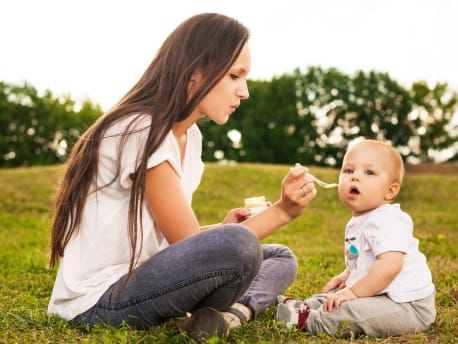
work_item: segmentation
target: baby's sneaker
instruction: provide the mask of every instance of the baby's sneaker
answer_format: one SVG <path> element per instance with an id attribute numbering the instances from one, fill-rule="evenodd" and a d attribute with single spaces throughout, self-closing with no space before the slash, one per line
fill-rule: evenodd
<path id="1" fill-rule="evenodd" d="M 276 298 L 276 304 L 284 304 L 294 308 L 296 308 L 298 309 L 305 305 L 305 301 L 303 300 L 299 300 L 289 297 L 282 295 L 278 295 Z"/>
<path id="2" fill-rule="evenodd" d="M 275 320 L 281 328 L 293 329 L 295 328 L 302 331 L 306 331 L 306 323 L 310 310 L 308 306 L 307 306 L 302 302 L 295 300 L 293 300 L 301 304 L 297 309 L 293 303 L 279 303 L 276 309 Z"/>

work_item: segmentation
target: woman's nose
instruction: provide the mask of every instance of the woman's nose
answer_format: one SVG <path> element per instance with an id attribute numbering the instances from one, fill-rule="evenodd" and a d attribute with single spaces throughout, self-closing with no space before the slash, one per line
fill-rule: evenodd
<path id="1" fill-rule="evenodd" d="M 248 99 L 249 97 L 249 93 L 247 83 L 248 82 L 244 81 L 241 86 L 237 89 L 237 96 L 241 98 L 242 99 Z"/>

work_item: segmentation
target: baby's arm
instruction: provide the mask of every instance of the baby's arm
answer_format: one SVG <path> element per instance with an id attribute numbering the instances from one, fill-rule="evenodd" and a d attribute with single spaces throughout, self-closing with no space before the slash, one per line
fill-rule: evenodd
<path id="1" fill-rule="evenodd" d="M 350 272 L 350 271 L 346 269 L 338 275 L 334 276 L 322 289 L 322 293 L 326 293 L 330 291 L 335 289 L 339 290 L 345 287 L 345 283 L 349 276 Z"/>
<path id="2" fill-rule="evenodd" d="M 401 270 L 403 266 L 404 253 L 396 251 L 388 251 L 377 256 L 375 261 L 370 265 L 366 273 L 359 278 L 350 286 L 344 288 L 329 296 L 323 305 L 323 309 L 330 312 L 335 308 L 339 308 L 340 304 L 345 301 L 357 298 L 374 296 L 386 288 L 393 280 Z"/>
<path id="3" fill-rule="evenodd" d="M 401 270 L 403 266 L 404 254 L 403 252 L 393 251 L 388 251 L 377 256 L 375 261 L 370 265 L 366 273 L 354 282 L 350 287 L 354 294 L 358 297 L 368 297 L 376 295 L 387 287 L 391 283 Z"/>

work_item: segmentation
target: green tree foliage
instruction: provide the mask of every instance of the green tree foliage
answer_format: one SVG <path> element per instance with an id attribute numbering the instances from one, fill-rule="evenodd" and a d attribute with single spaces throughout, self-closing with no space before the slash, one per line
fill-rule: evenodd
<path id="1" fill-rule="evenodd" d="M 458 96 L 444 84 L 438 84 L 430 90 L 424 82 L 413 83 L 411 91 L 394 80 L 386 73 L 368 72 L 359 71 L 352 76 L 346 75 L 333 68 L 325 70 L 319 67 L 310 67 L 305 74 L 298 69 L 291 74 L 286 74 L 268 81 L 249 81 L 250 98 L 242 102 L 241 106 L 229 121 L 229 125 L 223 127 L 208 123 L 202 126 L 204 137 L 204 156 L 207 161 L 225 159 L 240 161 L 275 163 L 295 163 L 334 166 L 340 164 L 345 150 L 351 141 L 360 137 L 371 138 L 388 141 L 399 149 L 405 160 L 412 161 L 431 161 L 436 151 L 450 150 L 456 158 L 458 130 L 452 119 L 458 108 Z M 227 134 L 232 131 L 238 131 L 241 135 L 240 143 L 231 141 Z"/>
<path id="2" fill-rule="evenodd" d="M 366 74 L 360 70 L 352 77 L 345 75 L 334 69 L 324 70 L 314 66 L 303 76 L 296 70 L 297 79 L 301 81 L 300 101 L 307 114 L 313 117 L 315 121 L 315 127 L 319 134 L 315 147 L 317 163 L 328 165 L 340 164 L 343 157 L 343 153 L 349 142 L 359 137 L 369 138 L 390 141 L 395 147 L 403 147 L 408 145 L 409 138 L 414 135 L 414 128 L 408 119 L 408 115 L 412 108 L 412 102 L 407 91 L 385 73 L 370 72 Z M 403 151 L 405 156 L 409 156 L 412 153 Z"/>
<path id="3" fill-rule="evenodd" d="M 248 100 L 242 101 L 241 107 L 234 113 L 226 126 L 215 129 L 217 125 L 209 123 L 201 127 L 204 134 L 204 156 L 208 161 L 215 160 L 218 156 L 215 152 L 223 153 L 224 158 L 244 162 L 285 163 L 291 163 L 295 161 L 313 162 L 313 152 L 308 145 L 316 136 L 310 117 L 297 115 L 296 78 L 290 74 L 274 78 L 270 81 L 248 81 L 250 96 Z M 238 131 L 241 135 L 241 142 L 234 142 L 227 138 L 230 131 Z"/>
<path id="4" fill-rule="evenodd" d="M 247 80 L 250 96 L 232 116 L 226 125 L 221 126 L 206 120 L 199 123 L 203 136 L 203 160 L 208 161 L 227 160 L 281 164 L 291 164 L 297 162 L 308 165 L 338 166 L 349 143 L 358 137 L 373 138 L 391 142 L 408 162 L 433 161 L 438 152 L 446 151 L 451 160 L 458 161 L 458 95 L 444 84 L 438 84 L 431 88 L 425 82 L 415 82 L 409 90 L 394 80 L 386 73 L 359 71 L 353 75 L 347 75 L 334 68 L 309 67 L 305 74 L 298 69 L 291 73 L 275 77 L 271 80 Z M 56 98 L 48 91 L 40 96 L 34 88 L 26 84 L 21 86 L 0 83 L 0 166 L 14 166 L 57 163 L 64 160 L 78 137 L 102 114 L 101 108 L 88 101 L 78 105 L 67 96 Z"/>
<path id="5" fill-rule="evenodd" d="M 21 85 L 9 85 L 0 81 L 0 166 L 18 166 L 51 164 L 61 162 L 65 159 L 71 148 L 79 136 L 102 112 L 99 106 L 94 105 L 88 101 L 83 102 L 77 112 L 75 102 L 66 96 L 54 98 L 51 92 L 47 90 L 41 97 L 35 88 L 27 84 Z"/>
<path id="6" fill-rule="evenodd" d="M 458 155 L 458 127 L 457 122 L 453 123 L 453 117 L 457 110 L 458 97 L 456 92 L 449 90 L 446 84 L 436 84 L 433 88 L 429 88 L 427 84 L 423 82 L 415 82 L 412 87 L 411 94 L 415 107 L 409 115 L 409 120 L 415 123 L 416 136 L 412 137 L 415 141 L 417 148 L 414 155 L 421 161 L 432 161 L 434 152 L 452 148 L 455 153 L 455 162 Z"/>

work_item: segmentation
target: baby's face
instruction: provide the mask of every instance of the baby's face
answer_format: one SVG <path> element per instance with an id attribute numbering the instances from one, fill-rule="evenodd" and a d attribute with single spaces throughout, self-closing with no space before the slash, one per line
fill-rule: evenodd
<path id="1" fill-rule="evenodd" d="M 378 207 L 383 204 L 389 203 L 387 199 L 390 186 L 393 182 L 392 176 L 393 172 L 393 164 L 391 154 L 386 148 L 369 143 L 362 143 L 357 144 L 348 151 L 344 158 L 339 178 L 339 196 L 342 202 L 353 211 L 353 216 L 359 216 Z"/>

